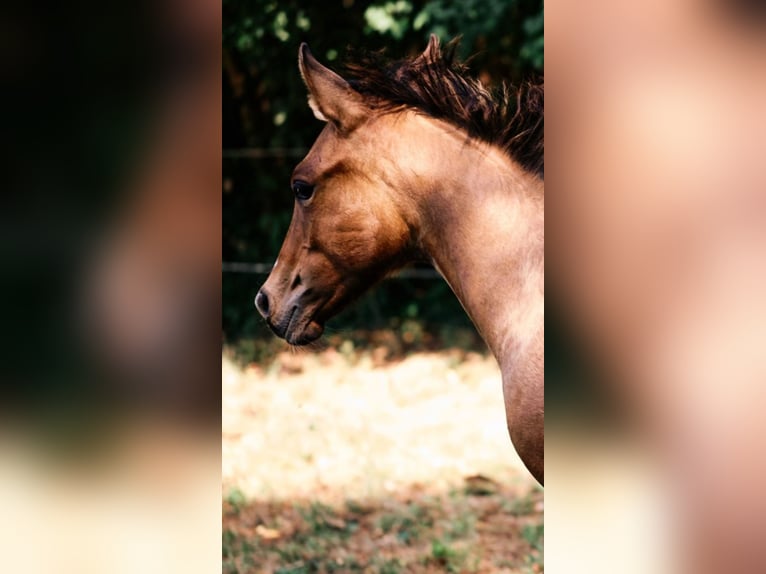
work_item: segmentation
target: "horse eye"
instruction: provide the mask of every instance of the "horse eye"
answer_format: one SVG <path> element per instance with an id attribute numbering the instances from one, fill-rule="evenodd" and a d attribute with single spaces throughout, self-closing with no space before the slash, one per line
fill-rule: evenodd
<path id="1" fill-rule="evenodd" d="M 300 180 L 295 180 L 292 184 L 292 189 L 297 199 L 303 201 L 308 200 L 312 195 L 314 191 L 314 186 Z"/>

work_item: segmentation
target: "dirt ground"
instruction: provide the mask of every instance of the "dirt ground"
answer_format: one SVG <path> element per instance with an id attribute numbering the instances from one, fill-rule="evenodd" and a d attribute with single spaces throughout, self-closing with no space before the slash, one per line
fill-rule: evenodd
<path id="1" fill-rule="evenodd" d="M 459 350 L 413 353 L 392 361 L 384 347 L 358 351 L 347 341 L 319 352 L 283 350 L 268 365 L 241 367 L 225 352 L 223 360 L 223 474 L 224 572 L 268 572 L 278 574 L 309 572 L 542 572 L 543 493 L 526 471 L 511 445 L 506 431 L 499 369 L 490 355 Z"/>

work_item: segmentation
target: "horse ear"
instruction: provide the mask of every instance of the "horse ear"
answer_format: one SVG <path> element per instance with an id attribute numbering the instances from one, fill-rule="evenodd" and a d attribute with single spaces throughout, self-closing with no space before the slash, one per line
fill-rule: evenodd
<path id="1" fill-rule="evenodd" d="M 427 62 L 434 60 L 434 58 L 438 57 L 440 49 L 440 42 L 438 36 L 432 33 L 429 38 L 429 41 L 424 51 L 417 59 Z"/>
<path id="2" fill-rule="evenodd" d="M 333 123 L 338 128 L 349 131 L 358 125 L 366 116 L 366 112 L 361 95 L 352 88 L 347 81 L 331 70 L 325 67 L 314 58 L 306 43 L 302 43 L 299 49 L 299 68 L 305 84 L 309 92 L 309 104 L 316 118 L 322 121 Z"/>

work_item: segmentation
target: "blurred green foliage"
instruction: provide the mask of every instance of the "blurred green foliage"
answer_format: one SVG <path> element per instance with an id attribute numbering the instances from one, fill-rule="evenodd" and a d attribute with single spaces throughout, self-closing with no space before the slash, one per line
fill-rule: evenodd
<path id="1" fill-rule="evenodd" d="M 314 2 L 294 0 L 223 0 L 223 148 L 223 261 L 273 262 L 291 218 L 293 198 L 287 184 L 292 170 L 320 132 L 323 124 L 315 120 L 306 102 L 306 93 L 297 68 L 297 50 L 301 41 L 308 42 L 316 56 L 327 65 L 337 66 L 349 48 L 375 50 L 385 48 L 389 57 L 398 58 L 421 52 L 432 32 L 445 41 L 461 35 L 460 57 L 471 56 L 470 69 L 486 83 L 516 82 L 533 74 L 543 74 L 543 8 L 541 0 L 407 0 Z M 468 319 L 443 281 L 418 279 L 386 282 L 330 325 L 378 328 L 406 324 L 412 329 L 413 319 L 436 331 L 452 325 L 466 326 Z M 265 276 L 227 273 L 223 275 L 224 335 L 227 340 L 269 333 L 253 308 L 253 299 Z M 260 157 L 240 157 L 230 152 L 244 148 L 258 148 Z"/>

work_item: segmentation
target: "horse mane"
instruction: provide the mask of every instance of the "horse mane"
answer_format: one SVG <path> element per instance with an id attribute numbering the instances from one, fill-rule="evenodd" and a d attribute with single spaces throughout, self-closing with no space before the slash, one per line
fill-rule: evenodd
<path id="1" fill-rule="evenodd" d="M 542 178 L 544 169 L 544 82 L 527 81 L 517 86 L 503 85 L 491 92 L 477 80 L 468 76 L 468 69 L 465 63 L 458 60 L 455 53 L 459 42 L 457 37 L 442 48 L 437 41 L 432 41 L 425 53 L 414 58 L 395 61 L 387 61 L 380 52 L 357 56 L 354 61 L 346 63 L 344 76 L 354 89 L 366 97 L 373 109 L 385 111 L 395 111 L 408 108 L 417 110 L 434 118 L 445 120 L 464 130 L 471 136 L 500 147 L 524 168 Z"/>

